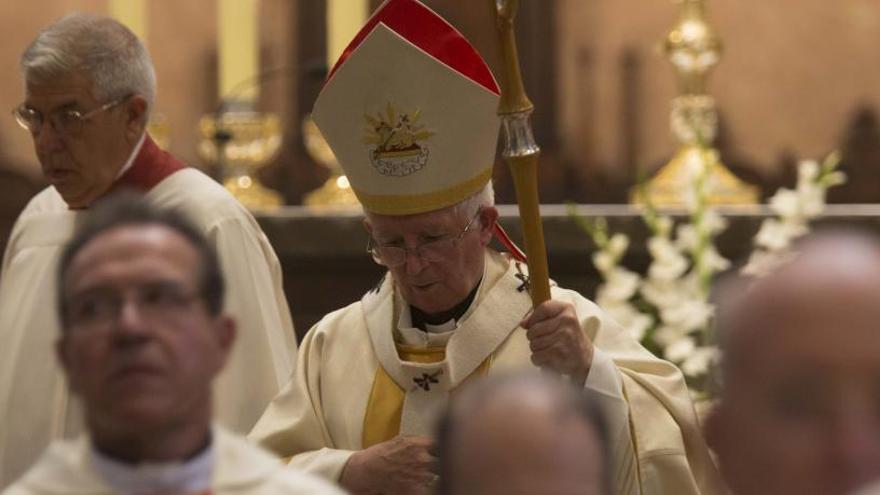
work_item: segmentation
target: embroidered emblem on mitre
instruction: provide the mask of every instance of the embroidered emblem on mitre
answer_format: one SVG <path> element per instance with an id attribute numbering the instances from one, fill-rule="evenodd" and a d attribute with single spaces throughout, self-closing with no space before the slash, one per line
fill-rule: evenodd
<path id="1" fill-rule="evenodd" d="M 314 106 L 312 117 L 326 139 L 364 208 L 377 214 L 405 215 L 432 211 L 453 205 L 478 192 L 491 179 L 500 123 L 497 113 L 500 91 L 488 67 L 472 45 L 454 27 L 418 0 L 387 0 L 374 14 L 349 45 L 333 68 Z"/>
<path id="2" fill-rule="evenodd" d="M 373 115 L 365 115 L 367 126 L 364 142 L 370 147 L 368 151 L 371 162 L 378 172 L 385 176 L 403 177 L 417 172 L 427 165 L 430 152 L 426 142 L 434 133 L 426 129 L 425 125 L 420 123 L 421 112 L 417 109 L 411 112 L 401 112 L 389 101 L 384 112 L 378 112 Z"/>

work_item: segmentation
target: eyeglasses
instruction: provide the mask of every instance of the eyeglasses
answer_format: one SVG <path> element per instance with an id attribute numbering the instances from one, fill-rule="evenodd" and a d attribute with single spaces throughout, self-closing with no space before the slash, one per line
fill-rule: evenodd
<path id="1" fill-rule="evenodd" d="M 157 282 L 140 285 L 124 292 L 114 288 L 101 288 L 88 290 L 70 297 L 64 307 L 65 322 L 72 327 L 91 328 L 100 328 L 107 327 L 118 320 L 125 306 L 132 300 L 136 304 L 140 317 L 148 321 L 166 321 L 177 317 L 185 310 L 189 309 L 192 303 L 201 297 L 200 293 L 187 290 L 177 284 L 168 282 Z"/>
<path id="2" fill-rule="evenodd" d="M 407 252 L 411 252 L 427 262 L 439 262 L 448 259 L 460 240 L 469 232 L 474 222 L 480 215 L 482 209 L 481 207 L 465 226 L 458 234 L 452 234 L 424 242 L 412 248 L 403 246 L 375 244 L 372 237 L 368 237 L 367 250 L 377 264 L 391 268 L 403 265 L 406 261 Z"/>
<path id="3" fill-rule="evenodd" d="M 130 95 L 106 103 L 86 113 L 73 109 L 60 109 L 48 114 L 48 121 L 56 133 L 64 135 L 74 135 L 80 132 L 87 120 L 122 103 L 128 99 Z M 12 110 L 12 114 L 18 124 L 24 129 L 34 134 L 40 131 L 44 122 L 43 114 L 23 104 Z"/>

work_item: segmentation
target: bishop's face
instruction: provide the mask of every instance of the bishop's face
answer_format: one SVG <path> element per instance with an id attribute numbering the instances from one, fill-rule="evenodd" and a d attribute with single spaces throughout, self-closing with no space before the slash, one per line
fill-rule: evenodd
<path id="1" fill-rule="evenodd" d="M 484 264 L 484 249 L 491 240 L 494 223 L 497 218 L 497 209 L 483 206 L 469 228 L 465 229 L 472 218 L 467 218 L 458 213 L 455 207 L 448 207 L 443 209 L 420 214 L 396 216 L 369 214 L 365 222 L 365 227 L 377 245 L 407 248 L 404 263 L 388 267 L 403 298 L 411 305 L 430 315 L 447 311 L 465 299 L 483 276 Z M 416 248 L 424 243 L 452 237 L 457 239 L 438 261 L 427 260 L 418 254 Z"/>

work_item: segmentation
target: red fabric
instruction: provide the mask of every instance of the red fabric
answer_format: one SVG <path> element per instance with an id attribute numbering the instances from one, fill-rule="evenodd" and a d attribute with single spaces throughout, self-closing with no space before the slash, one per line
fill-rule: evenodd
<path id="1" fill-rule="evenodd" d="M 495 236 L 512 256 L 516 260 L 523 263 L 527 263 L 527 257 L 522 251 L 512 240 L 500 224 L 496 222 L 494 227 L 494 232 Z"/>
<path id="2" fill-rule="evenodd" d="M 498 85 L 484 61 L 470 43 L 452 26 L 429 8 L 416 0 L 387 0 L 375 13 L 347 47 L 329 74 L 328 81 L 380 22 L 435 58 L 477 83 L 496 94 L 501 94 Z"/>
<path id="3" fill-rule="evenodd" d="M 132 189 L 146 193 L 167 177 L 176 172 L 185 168 L 185 165 L 169 153 L 159 148 L 148 134 L 144 140 L 143 144 L 131 167 L 115 182 L 108 192 L 108 194 L 126 189 Z"/>

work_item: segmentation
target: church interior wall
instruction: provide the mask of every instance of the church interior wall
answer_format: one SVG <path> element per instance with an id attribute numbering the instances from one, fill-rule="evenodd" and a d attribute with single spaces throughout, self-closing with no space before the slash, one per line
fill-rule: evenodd
<path id="1" fill-rule="evenodd" d="M 843 145 L 857 148 L 844 159 L 858 183 L 880 182 L 880 126 L 875 115 L 880 105 L 880 64 L 876 63 L 880 42 L 880 8 L 874 0 L 787 0 L 779 2 L 707 1 L 709 18 L 724 43 L 724 55 L 710 79 L 709 90 L 716 98 L 721 119 L 719 147 L 727 164 L 772 190 L 789 178 L 791 165 L 799 158 L 818 157 Z M 546 202 L 622 202 L 639 171 L 653 172 L 669 159 L 675 145 L 668 126 L 669 105 L 676 92 L 674 75 L 658 46 L 678 15 L 673 0 L 522 0 L 518 31 L 526 83 L 537 108 L 534 121 L 545 152 L 541 168 L 542 196 Z M 261 0 L 260 5 L 261 69 L 288 67 L 292 75 L 271 78 L 263 84 L 259 108 L 279 113 L 285 125 L 285 148 L 262 176 L 293 205 L 326 178 L 326 171 L 310 161 L 301 144 L 300 122 L 321 83 L 314 69 L 324 52 L 323 0 Z M 196 150 L 200 139 L 197 121 L 217 107 L 216 1 L 148 0 L 148 44 L 159 75 L 157 110 L 170 123 L 170 151 L 191 164 L 203 167 Z M 42 0 L 38 2 L 0 2 L 0 27 L 5 35 L 0 50 L 0 108 L 11 109 L 23 100 L 23 86 L 16 67 L 22 50 L 38 29 L 71 10 L 107 12 L 107 0 Z M 14 179 L 0 181 L 0 193 L 13 204 L 0 206 L 0 230 L 14 218 L 23 201 L 43 184 L 29 137 L 9 117 L 0 119 L 0 172 Z M 465 33 L 497 73 L 500 68 L 490 2 L 425 0 Z M 841 190 L 835 200 L 880 201 L 880 188 Z M 510 201 L 513 195 L 504 168 L 498 166 L 499 200 Z"/>

